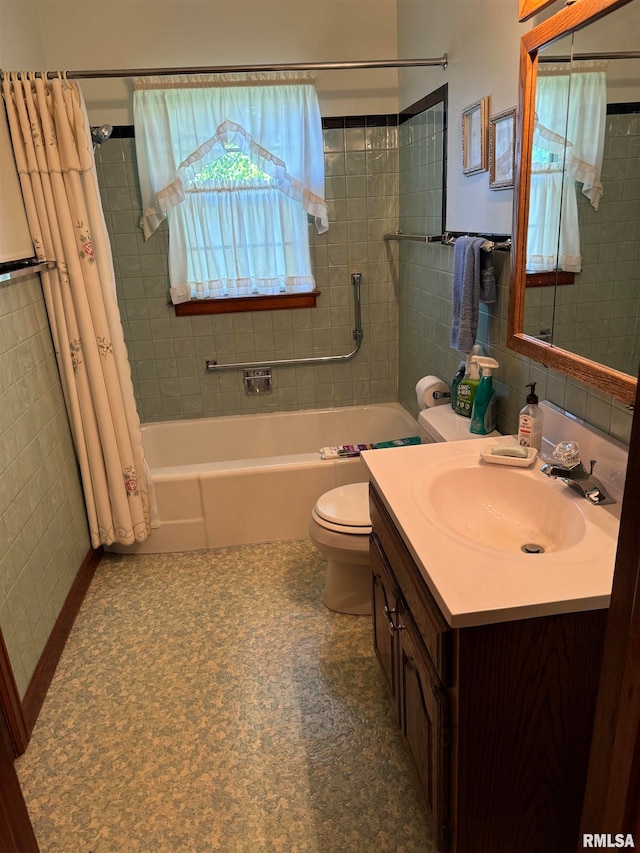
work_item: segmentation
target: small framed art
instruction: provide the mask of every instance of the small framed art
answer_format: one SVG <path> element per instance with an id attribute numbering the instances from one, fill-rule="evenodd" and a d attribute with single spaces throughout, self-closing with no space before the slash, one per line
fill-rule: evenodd
<path id="1" fill-rule="evenodd" d="M 489 187 L 494 190 L 514 188 L 515 152 L 516 107 L 491 115 L 489 123 Z"/>
<path id="2" fill-rule="evenodd" d="M 464 175 L 470 175 L 487 170 L 487 137 L 488 95 L 465 108 L 462 112 L 462 170 Z"/>

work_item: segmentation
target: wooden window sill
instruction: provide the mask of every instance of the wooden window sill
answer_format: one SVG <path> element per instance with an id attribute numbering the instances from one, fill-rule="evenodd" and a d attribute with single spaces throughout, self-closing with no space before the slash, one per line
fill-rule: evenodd
<path id="1" fill-rule="evenodd" d="M 260 295 L 245 297 L 191 300 L 192 301 L 174 305 L 176 316 L 188 316 L 256 311 L 293 309 L 300 308 L 312 308 L 316 306 L 316 300 L 321 291 L 315 290 L 310 292 L 289 294 Z"/>
<path id="2" fill-rule="evenodd" d="M 559 271 L 550 271 L 541 273 L 526 273 L 526 287 L 540 287 L 560 285 L 573 284 L 576 276 L 573 272 Z"/>

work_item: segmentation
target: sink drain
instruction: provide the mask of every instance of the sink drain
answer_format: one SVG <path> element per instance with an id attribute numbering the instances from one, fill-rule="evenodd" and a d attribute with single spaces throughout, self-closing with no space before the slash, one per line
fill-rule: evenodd
<path id="1" fill-rule="evenodd" d="M 544 547 L 538 544 L 534 543 L 526 543 L 521 546 L 521 551 L 527 554 L 539 554 L 544 553 Z"/>

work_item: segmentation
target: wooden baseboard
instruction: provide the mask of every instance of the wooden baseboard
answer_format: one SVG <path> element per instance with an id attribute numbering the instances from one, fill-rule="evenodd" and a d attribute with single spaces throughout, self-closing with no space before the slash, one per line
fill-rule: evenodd
<path id="1" fill-rule="evenodd" d="M 63 650 L 82 603 L 103 553 L 103 548 L 89 550 L 79 569 L 31 679 L 22 703 L 22 709 L 27 731 L 27 742 L 30 737 L 37 719 Z M 26 744 L 19 754 L 26 748 Z"/>

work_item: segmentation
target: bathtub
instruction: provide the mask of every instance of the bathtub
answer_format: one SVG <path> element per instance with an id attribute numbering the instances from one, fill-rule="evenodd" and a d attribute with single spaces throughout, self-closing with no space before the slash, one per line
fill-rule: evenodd
<path id="1" fill-rule="evenodd" d="M 306 537 L 312 507 L 321 494 L 340 485 L 368 480 L 367 473 L 359 457 L 321 461 L 319 449 L 326 446 L 377 442 L 418 435 L 418 424 L 400 404 L 389 403 L 307 411 L 219 417 L 154 423 L 142 425 L 144 453 L 151 470 L 159 521 L 148 540 L 128 546 L 114 545 L 109 549 L 123 553 L 163 553 Z"/>

